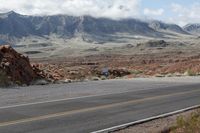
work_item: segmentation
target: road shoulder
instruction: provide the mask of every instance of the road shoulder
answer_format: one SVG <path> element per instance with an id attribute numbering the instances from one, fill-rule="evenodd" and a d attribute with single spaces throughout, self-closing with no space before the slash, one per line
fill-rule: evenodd
<path id="1" fill-rule="evenodd" d="M 168 133 L 170 128 L 174 126 L 176 126 L 177 118 L 181 116 L 186 119 L 191 116 L 191 114 L 196 112 L 200 110 L 200 108 L 196 109 L 194 109 L 186 111 L 185 112 L 174 115 L 167 117 L 154 120 L 147 122 L 132 126 L 126 128 L 121 130 L 116 131 L 113 133 L 135 133 L 133 132 L 142 133 L 147 133 L 145 132 L 152 133 L 159 133 L 163 132 Z"/>

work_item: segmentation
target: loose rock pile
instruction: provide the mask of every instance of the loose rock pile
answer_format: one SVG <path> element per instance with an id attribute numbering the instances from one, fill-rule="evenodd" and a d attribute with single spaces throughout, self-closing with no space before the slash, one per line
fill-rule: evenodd
<path id="1" fill-rule="evenodd" d="M 37 72 L 38 70 L 32 68 L 31 64 L 30 66 L 29 58 L 15 51 L 11 46 L 7 45 L 2 45 L 4 46 L 0 46 L 0 70 L 6 73 L 6 78 L 7 78 L 14 83 L 19 84 L 26 84 L 28 85 L 33 81 L 41 77 L 37 74 Z"/>

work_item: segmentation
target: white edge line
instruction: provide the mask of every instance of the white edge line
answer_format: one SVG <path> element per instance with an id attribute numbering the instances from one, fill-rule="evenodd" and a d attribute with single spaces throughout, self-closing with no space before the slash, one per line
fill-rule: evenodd
<path id="1" fill-rule="evenodd" d="M 200 105 L 197 105 L 190 107 L 175 111 L 167 113 L 160 115 L 147 118 L 132 122 L 116 126 L 100 130 L 92 132 L 90 133 L 104 133 L 113 132 L 115 131 L 124 129 L 130 126 L 134 126 L 134 125 L 143 123 L 154 120 L 161 118 L 167 117 L 173 115 L 181 113 L 187 111 L 198 108 L 200 107 Z"/>
<path id="2" fill-rule="evenodd" d="M 141 89 L 130 91 L 131 90 L 122 92 L 114 93 L 101 94 L 97 95 L 99 94 L 95 95 L 91 95 L 78 97 L 68 98 L 63 99 L 51 100 L 47 101 L 35 102 L 31 103 L 19 104 L 15 105 L 5 106 L 0 107 L 0 109 L 3 109 L 12 108 L 26 106 L 31 105 L 42 104 L 47 103 L 58 102 L 70 100 L 80 99 L 84 98 L 88 98 L 100 96 L 105 96 L 115 94 L 122 94 L 130 92 L 134 92 L 147 90 L 160 89 L 158 88 L 151 88 L 147 89 Z"/>

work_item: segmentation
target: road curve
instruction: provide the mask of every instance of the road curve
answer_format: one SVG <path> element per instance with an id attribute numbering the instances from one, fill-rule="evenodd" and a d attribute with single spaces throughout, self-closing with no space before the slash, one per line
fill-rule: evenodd
<path id="1" fill-rule="evenodd" d="M 167 113 L 200 104 L 200 84 L 194 84 L 192 85 L 188 85 L 178 86 L 139 90 L 98 96 L 89 97 L 73 99 L 57 101 L 42 103 L 26 105 L 4 108 L 0 108 L 0 132 L 3 133 L 87 133 L 123 124 L 136 121 L 147 118 Z"/>

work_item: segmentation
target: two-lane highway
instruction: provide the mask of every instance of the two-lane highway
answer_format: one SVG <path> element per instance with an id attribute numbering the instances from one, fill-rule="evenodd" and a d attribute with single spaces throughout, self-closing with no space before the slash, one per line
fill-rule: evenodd
<path id="1" fill-rule="evenodd" d="M 188 85 L 168 87 L 162 88 L 137 90 L 133 91 L 98 96 L 94 96 L 74 99 L 64 100 L 25 105 L 8 107 L 4 108 L 0 108 L 0 132 L 3 133 L 80 133 L 84 133 L 91 132 L 115 126 L 127 123 L 132 122 L 151 117 L 174 111 L 193 106 L 200 104 L 200 84 L 194 84 L 192 85 Z"/>

